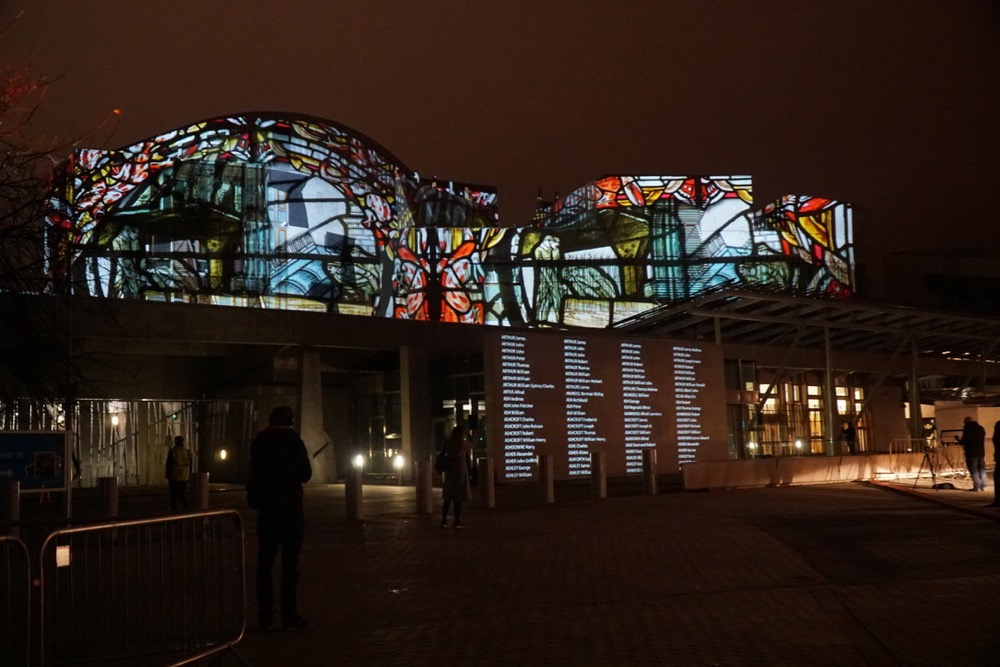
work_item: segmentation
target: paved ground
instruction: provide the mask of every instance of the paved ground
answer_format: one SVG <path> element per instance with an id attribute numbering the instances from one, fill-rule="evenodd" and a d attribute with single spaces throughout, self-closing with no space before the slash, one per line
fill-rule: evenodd
<path id="1" fill-rule="evenodd" d="M 485 510 L 471 502 L 464 530 L 440 529 L 437 517 L 416 515 L 413 488 L 365 485 L 365 523 L 351 526 L 344 518 L 343 486 L 309 487 L 307 494 L 307 539 L 302 558 L 301 613 L 311 621 L 305 630 L 271 634 L 257 633 L 251 602 L 247 632 L 235 651 L 254 666 L 485 664 L 489 665 L 1000 665 L 1000 632 L 996 620 L 1000 598 L 1000 510 L 984 507 L 994 495 L 961 490 L 969 484 L 958 479 L 959 490 L 931 490 L 929 479 L 913 488 L 912 481 L 878 486 L 863 483 L 640 496 L 634 487 L 605 500 L 590 500 L 582 487 L 557 489 L 557 503 L 542 506 L 531 488 L 499 488 L 497 509 Z M 244 506 L 241 491 L 214 491 L 212 508 Z M 247 514 L 247 573 L 252 582 L 255 540 L 251 514 Z M 122 496 L 123 509 L 141 502 Z M 166 503 L 165 494 L 140 501 Z M 239 664 L 230 654 L 220 664 Z"/>
<path id="2" fill-rule="evenodd" d="M 437 517 L 417 517 L 412 489 L 365 486 L 365 525 L 349 527 L 344 519 L 341 486 L 310 489 L 308 538 L 303 556 L 302 613 L 311 620 L 305 631 L 276 634 L 255 633 L 252 612 L 237 652 L 252 665 L 394 664 L 599 665 L 1000 665 L 1000 634 L 996 622 L 1000 591 L 1000 510 L 983 507 L 994 494 L 912 488 L 912 482 L 883 487 L 855 484 L 613 497 L 605 500 L 571 499 L 540 506 L 530 490 L 500 490 L 497 510 L 469 508 L 466 530 L 440 530 Z M 253 535 L 248 536 L 248 573 L 253 571 Z M 240 495 L 215 494 L 220 502 L 238 500 Z"/>

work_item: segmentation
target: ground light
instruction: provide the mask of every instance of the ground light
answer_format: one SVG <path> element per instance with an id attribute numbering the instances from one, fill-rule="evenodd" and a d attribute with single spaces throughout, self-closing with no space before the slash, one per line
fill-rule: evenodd
<path id="1" fill-rule="evenodd" d="M 364 467 L 365 457 L 361 454 L 357 454 L 353 460 L 353 464 L 355 468 L 360 469 Z"/>

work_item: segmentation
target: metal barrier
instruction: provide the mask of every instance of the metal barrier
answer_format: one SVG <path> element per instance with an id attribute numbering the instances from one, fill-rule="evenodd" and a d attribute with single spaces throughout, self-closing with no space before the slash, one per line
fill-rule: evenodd
<path id="1" fill-rule="evenodd" d="M 44 542 L 39 553 L 40 612 L 39 665 L 117 664 L 122 665 L 182 665 L 234 647 L 245 630 L 244 533 L 239 513 L 229 510 L 102 524 L 54 531 Z"/>
<path id="2" fill-rule="evenodd" d="M 30 564 L 28 552 L 24 544 L 14 537 L 0 536 L 0 664 L 13 667 L 17 665 L 29 666 L 30 652 Z"/>

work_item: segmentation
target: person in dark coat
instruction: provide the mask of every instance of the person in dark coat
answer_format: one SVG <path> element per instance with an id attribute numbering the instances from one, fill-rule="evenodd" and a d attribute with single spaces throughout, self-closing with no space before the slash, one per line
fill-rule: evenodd
<path id="1" fill-rule="evenodd" d="M 289 406 L 278 406 L 271 411 L 268 424 L 251 443 L 247 495 L 249 507 L 257 511 L 258 558 L 256 578 L 258 617 L 262 631 L 303 628 L 308 622 L 298 614 L 297 606 L 298 562 L 304 535 L 303 484 L 311 478 L 312 470 L 305 444 L 293 428 L 294 414 Z M 275 625 L 273 609 L 272 571 L 279 547 L 281 547 L 281 626 Z"/>
<path id="2" fill-rule="evenodd" d="M 992 436 L 992 441 L 994 448 L 993 456 L 995 465 L 994 470 L 994 499 L 990 506 L 996 507 L 1000 507 L 1000 483 L 998 483 L 998 466 L 1000 466 L 1000 421 L 996 421 Z"/>
<path id="3" fill-rule="evenodd" d="M 985 466 L 985 429 L 970 417 L 965 417 L 962 436 L 958 438 L 958 442 L 963 446 L 967 465 L 973 484 L 973 491 L 985 491 L 987 484 L 987 476 Z"/>
<path id="4" fill-rule="evenodd" d="M 441 528 L 448 527 L 447 518 L 450 504 L 454 504 L 454 520 L 452 526 L 457 529 L 465 526 L 461 521 L 462 503 L 467 500 L 471 500 L 471 490 L 469 460 L 471 449 L 471 436 L 465 427 L 461 425 L 456 425 L 444 446 L 448 456 L 448 468 L 444 475 L 442 498 Z"/>

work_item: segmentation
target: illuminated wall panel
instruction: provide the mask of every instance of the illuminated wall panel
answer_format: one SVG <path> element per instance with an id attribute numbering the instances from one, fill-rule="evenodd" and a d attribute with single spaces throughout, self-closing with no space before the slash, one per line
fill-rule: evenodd
<path id="1" fill-rule="evenodd" d="M 491 454 L 499 460 L 498 477 L 505 481 L 531 480 L 536 476 L 537 455 L 552 454 L 557 480 L 590 475 L 590 451 L 605 451 L 609 477 L 641 472 L 643 448 L 656 448 L 659 472 L 674 472 L 685 462 L 726 459 L 727 453 L 724 409 L 725 403 L 722 351 L 718 346 L 683 342 L 574 334 L 512 331 L 488 335 L 486 351 Z"/>

